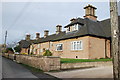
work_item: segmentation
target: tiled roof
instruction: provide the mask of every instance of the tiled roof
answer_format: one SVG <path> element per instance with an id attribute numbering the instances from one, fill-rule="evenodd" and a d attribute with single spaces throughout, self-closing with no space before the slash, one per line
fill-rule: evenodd
<path id="1" fill-rule="evenodd" d="M 24 42 L 27 43 L 21 46 L 25 47 L 23 46 L 27 47 L 32 43 L 36 43 L 34 44 L 41 43 L 51 41 L 56 41 L 60 40 L 73 38 L 87 35 L 91 35 L 100 37 L 109 38 L 111 37 L 110 19 L 108 19 L 101 21 L 94 21 L 90 19 L 86 18 L 85 19 L 79 18 L 78 18 L 66 26 L 64 27 L 66 28 L 72 25 L 76 24 L 80 24 L 81 26 L 78 31 L 75 31 L 66 33 L 65 31 L 61 32 L 58 34 L 53 34 L 48 36 L 44 38 L 45 37 L 42 37 L 38 40 L 33 40 L 29 42 Z M 119 22 L 120 20 L 120 15 L 119 17 Z"/>

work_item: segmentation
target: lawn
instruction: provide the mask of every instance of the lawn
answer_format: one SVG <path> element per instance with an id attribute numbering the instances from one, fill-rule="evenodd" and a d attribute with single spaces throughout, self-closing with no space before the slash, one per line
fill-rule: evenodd
<path id="1" fill-rule="evenodd" d="M 61 63 L 73 63 L 86 62 L 94 62 L 107 61 L 112 61 L 112 59 L 71 59 L 65 58 L 61 58 Z"/>

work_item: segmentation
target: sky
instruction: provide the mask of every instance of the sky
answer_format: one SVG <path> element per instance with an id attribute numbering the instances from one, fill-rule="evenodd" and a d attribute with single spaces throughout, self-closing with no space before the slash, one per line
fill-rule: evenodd
<path id="1" fill-rule="evenodd" d="M 70 23 L 70 19 L 80 17 L 81 19 L 85 15 L 85 11 L 84 11 L 83 7 L 88 6 L 86 5 L 90 4 L 96 7 L 97 8 L 96 12 L 97 20 L 101 21 L 102 20 L 106 19 L 110 17 L 109 6 L 109 2 L 5 2 L 3 3 L 2 4 L 2 34 L 1 33 L 0 36 L 2 35 L 2 41 L 0 39 L 0 43 L 3 43 L 4 39 L 5 31 L 7 30 L 8 33 L 7 38 L 7 43 L 11 43 L 20 41 L 20 40 L 25 38 L 26 33 L 28 33 L 30 34 L 32 39 L 36 37 L 35 36 L 36 32 L 39 32 L 41 37 L 43 37 L 44 33 L 44 30 L 49 30 L 49 34 L 54 34 L 56 30 L 56 25 L 60 24 L 61 26 L 62 24 L 62 29 L 64 32 L 64 26 Z"/>

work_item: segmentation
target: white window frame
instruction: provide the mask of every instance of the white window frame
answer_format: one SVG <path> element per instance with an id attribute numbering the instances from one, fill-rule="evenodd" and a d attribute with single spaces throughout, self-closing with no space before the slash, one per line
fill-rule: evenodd
<path id="1" fill-rule="evenodd" d="M 67 27 L 66 32 L 66 33 L 70 32 L 70 27 Z"/>
<path id="2" fill-rule="evenodd" d="M 78 30 L 78 24 L 76 24 L 72 26 L 72 30 L 74 31 Z"/>
<path id="3" fill-rule="evenodd" d="M 37 44 L 37 48 L 40 48 L 40 44 Z"/>
<path id="4" fill-rule="evenodd" d="M 79 41 L 72 41 L 71 44 L 71 50 L 83 50 L 83 41 L 81 40 Z M 80 48 L 77 47 L 82 47 Z"/>
<path id="5" fill-rule="evenodd" d="M 56 44 L 56 51 L 63 51 L 63 43 L 58 43 L 60 44 Z M 62 50 L 59 50 L 57 49 L 59 45 L 62 45 Z"/>

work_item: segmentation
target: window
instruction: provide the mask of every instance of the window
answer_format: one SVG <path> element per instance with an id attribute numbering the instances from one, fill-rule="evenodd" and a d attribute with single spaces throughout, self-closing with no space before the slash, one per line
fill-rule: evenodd
<path id="1" fill-rule="evenodd" d="M 57 44 L 56 47 L 56 51 L 62 51 L 63 49 L 63 44 Z"/>
<path id="2" fill-rule="evenodd" d="M 76 25 L 73 25 L 73 31 L 78 30 L 78 24 L 74 24 Z"/>
<path id="3" fill-rule="evenodd" d="M 39 45 L 38 43 L 37 48 L 40 48 L 40 44 Z"/>
<path id="4" fill-rule="evenodd" d="M 71 43 L 71 50 L 82 50 L 83 48 L 82 49 L 83 44 L 82 46 L 82 41 L 74 41 L 72 42 Z"/>
<path id="5" fill-rule="evenodd" d="M 70 27 L 68 27 L 66 31 L 66 32 L 70 32 Z"/>

